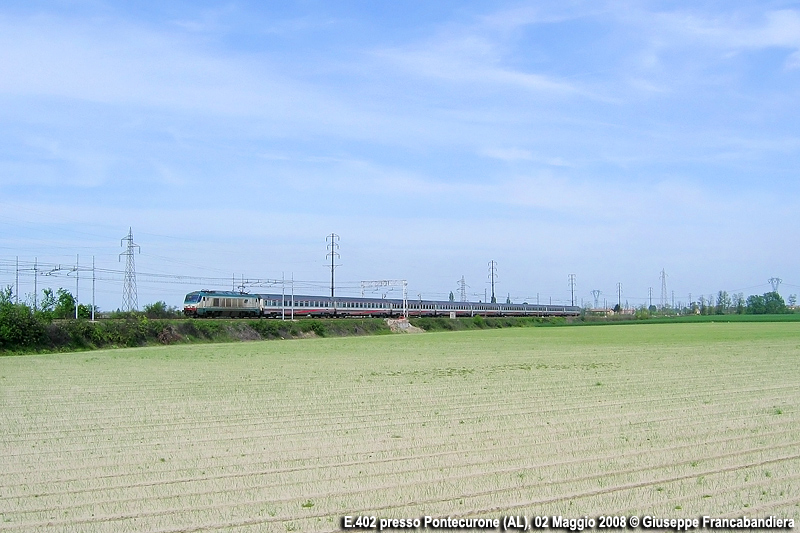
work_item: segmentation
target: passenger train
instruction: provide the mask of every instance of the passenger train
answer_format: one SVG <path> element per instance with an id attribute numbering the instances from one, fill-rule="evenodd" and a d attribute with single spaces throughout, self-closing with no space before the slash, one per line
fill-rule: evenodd
<path id="1" fill-rule="evenodd" d="M 332 298 L 319 296 L 270 294 L 254 294 L 226 291 L 201 290 L 187 294 L 184 303 L 184 314 L 189 317 L 205 318 L 222 317 L 242 318 L 247 317 L 281 318 L 326 317 L 434 317 L 438 316 L 461 317 L 482 316 L 486 317 L 513 316 L 577 316 L 581 313 L 578 306 L 443 301 L 345 297 Z"/>

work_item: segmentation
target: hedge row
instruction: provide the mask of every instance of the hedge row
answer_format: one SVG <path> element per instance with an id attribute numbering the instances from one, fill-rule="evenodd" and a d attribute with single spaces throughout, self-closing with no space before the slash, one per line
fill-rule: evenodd
<path id="1" fill-rule="evenodd" d="M 105 319 L 94 322 L 86 320 L 45 320 L 31 312 L 27 306 L 4 303 L 0 305 L 0 354 L 94 349 L 110 347 L 129 347 L 162 344 L 201 342 L 222 342 L 269 339 L 283 339 L 313 336 L 321 337 L 378 334 L 390 333 L 389 327 L 382 319 L 351 319 L 341 320 L 303 319 L 295 321 L 286 321 L 266 319 L 256 320 L 150 319 L 141 315 L 118 319 Z"/>

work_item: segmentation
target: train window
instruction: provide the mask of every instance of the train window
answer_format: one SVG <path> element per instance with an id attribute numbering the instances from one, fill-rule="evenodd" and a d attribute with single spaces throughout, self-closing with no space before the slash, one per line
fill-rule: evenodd
<path id="1" fill-rule="evenodd" d="M 213 298 L 213 306 L 215 307 L 219 307 L 219 298 Z"/>

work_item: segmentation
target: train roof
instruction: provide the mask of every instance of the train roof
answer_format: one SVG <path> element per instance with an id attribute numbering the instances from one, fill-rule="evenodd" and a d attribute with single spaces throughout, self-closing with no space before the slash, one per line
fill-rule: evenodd
<path id="1" fill-rule="evenodd" d="M 255 294 L 233 291 L 226 291 L 210 290 L 202 289 L 204 290 L 194 291 L 189 293 L 186 295 L 208 295 L 222 297 L 231 297 L 254 296 L 259 296 Z"/>

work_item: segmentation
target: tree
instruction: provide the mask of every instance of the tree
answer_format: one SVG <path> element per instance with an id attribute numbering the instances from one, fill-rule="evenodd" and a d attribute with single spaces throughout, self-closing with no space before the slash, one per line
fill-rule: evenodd
<path id="1" fill-rule="evenodd" d="M 174 307 L 168 306 L 164 301 L 157 301 L 157 302 L 150 304 L 144 306 L 143 311 L 146 317 L 159 319 L 160 318 L 176 318 L 181 316 L 179 310 Z"/>
<path id="2" fill-rule="evenodd" d="M 454 302 L 454 293 L 451 291 L 450 290 L 449 296 L 449 300 L 450 302 Z"/>
<path id="3" fill-rule="evenodd" d="M 732 306 L 734 307 L 737 314 L 744 314 L 746 309 L 745 308 L 745 304 L 746 302 L 742 292 L 733 295 L 732 302 Z"/>
<path id="4" fill-rule="evenodd" d="M 49 287 L 42 290 L 43 296 L 41 302 L 37 311 L 37 315 L 49 322 L 54 318 L 54 311 L 56 304 L 56 300 L 55 295 Z"/>
<path id="5" fill-rule="evenodd" d="M 746 302 L 747 310 L 747 314 L 765 314 L 766 312 L 764 297 L 759 295 L 752 295 L 747 298 Z"/>
<path id="6" fill-rule="evenodd" d="M 716 313 L 719 315 L 728 313 L 731 306 L 732 305 L 730 297 L 726 291 L 719 291 L 717 298 Z"/>
<path id="7" fill-rule="evenodd" d="M 63 319 L 75 318 L 75 299 L 71 293 L 63 288 L 59 288 L 56 294 L 55 306 L 53 310 L 53 314 L 54 318 Z"/>
<path id="8" fill-rule="evenodd" d="M 782 297 L 776 292 L 768 292 L 763 295 L 765 307 L 765 312 L 768 314 L 782 314 L 788 311 L 785 303 Z"/>
<path id="9" fill-rule="evenodd" d="M 8 286 L 0 290 L 0 304 L 11 303 L 13 292 L 12 288 L 9 284 Z"/>
<path id="10" fill-rule="evenodd" d="M 797 300 L 797 294 L 793 294 L 789 296 L 787 300 L 787 304 L 791 307 L 792 307 L 796 306 Z"/>

